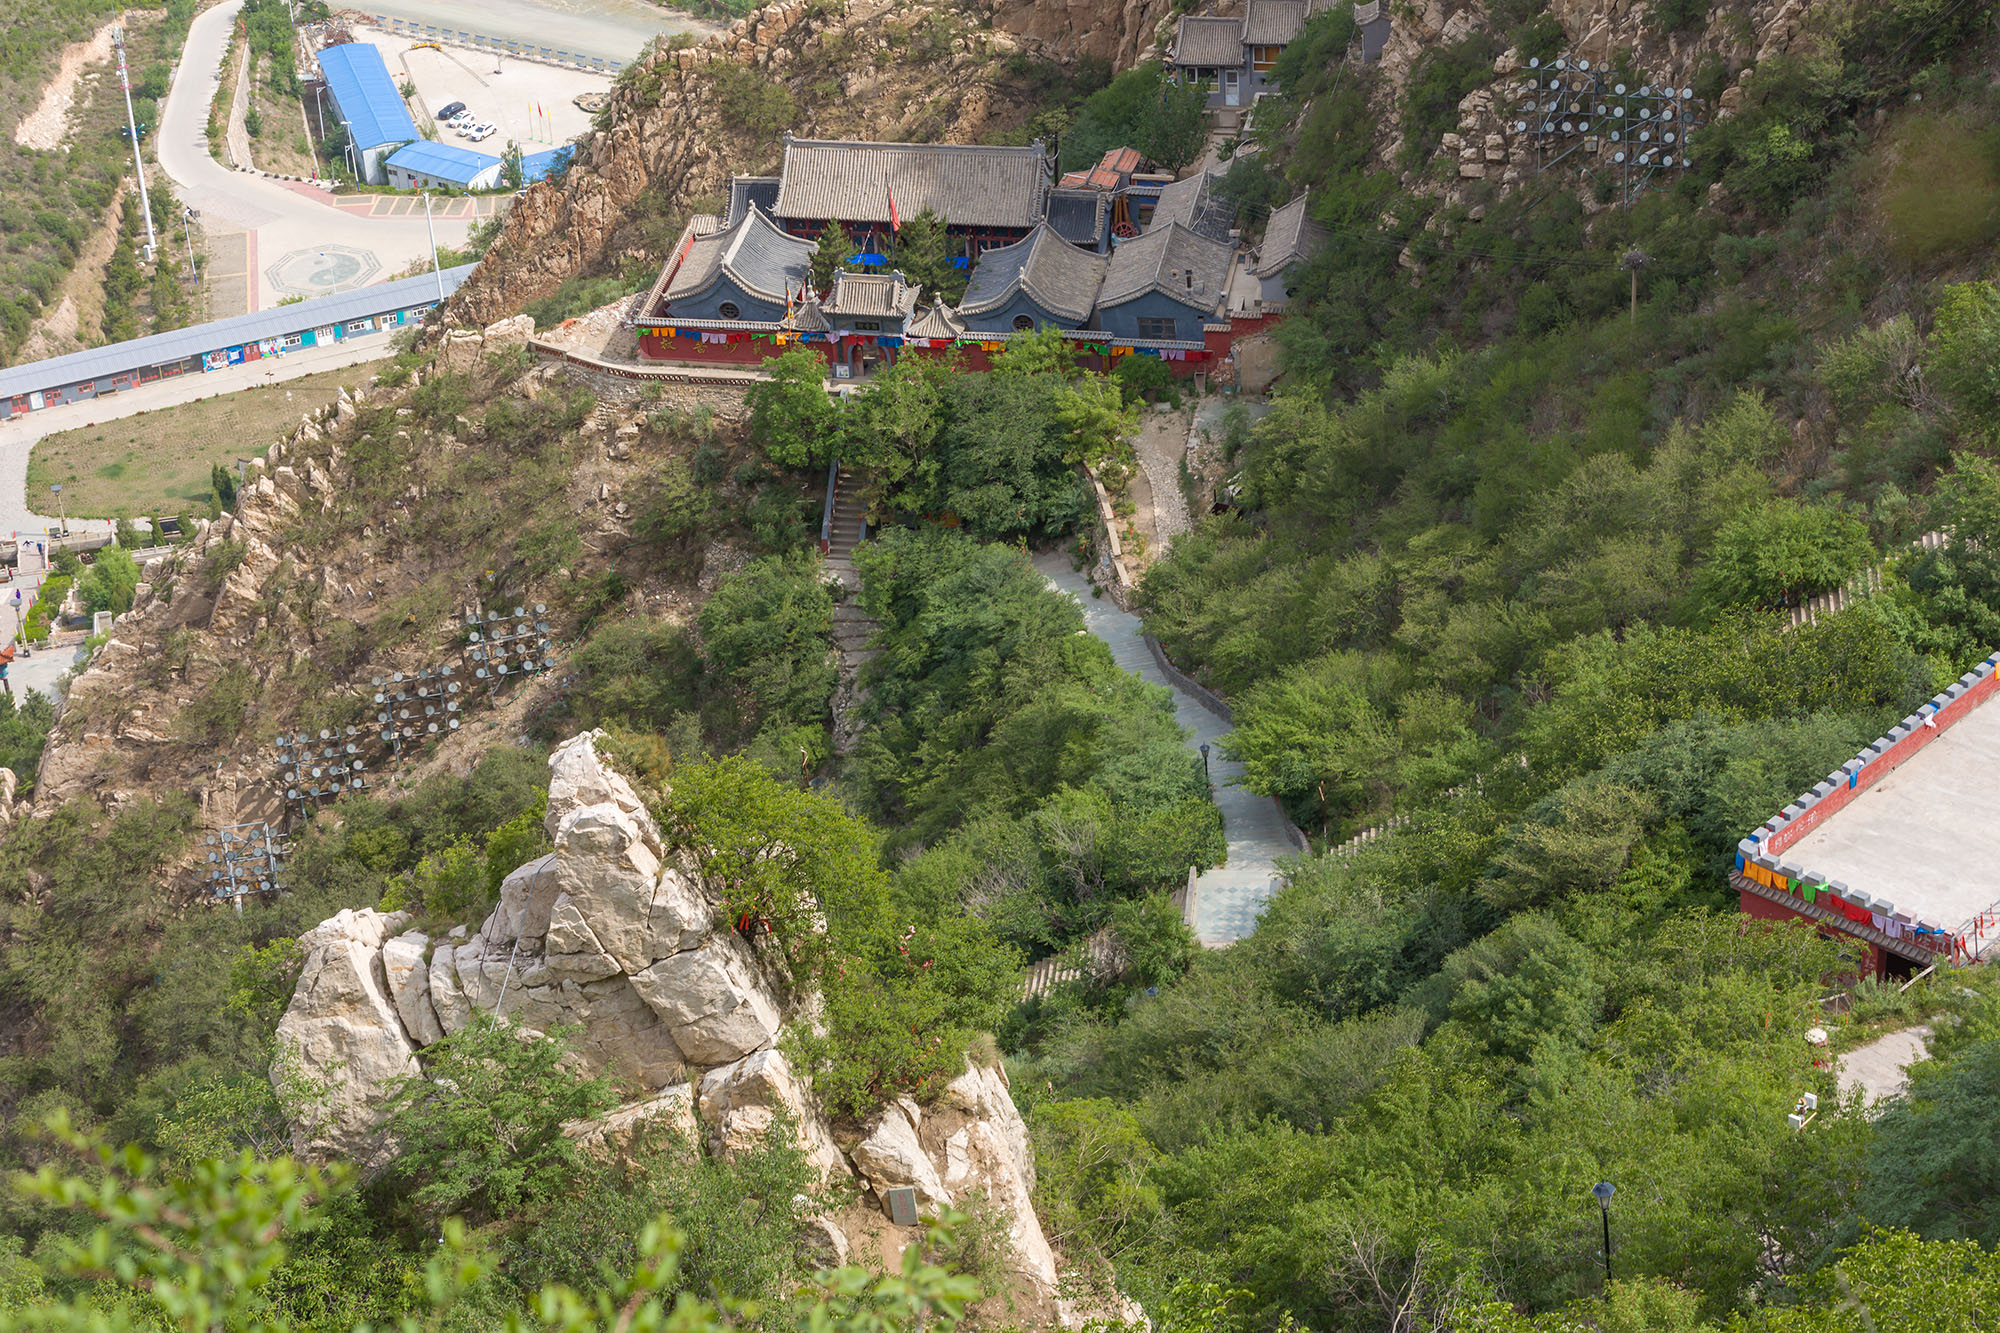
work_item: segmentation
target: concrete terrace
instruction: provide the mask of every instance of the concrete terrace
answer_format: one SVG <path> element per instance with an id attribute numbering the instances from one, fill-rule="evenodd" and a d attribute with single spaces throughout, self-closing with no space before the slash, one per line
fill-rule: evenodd
<path id="1" fill-rule="evenodd" d="M 1144 642 L 1141 621 L 1107 597 L 1093 597 L 1090 581 L 1074 569 L 1067 554 L 1056 552 L 1036 555 L 1035 566 L 1055 588 L 1079 600 L 1087 628 L 1109 646 L 1117 665 L 1173 692 L 1177 721 L 1190 732 L 1190 749 L 1208 742 L 1216 802 L 1222 811 L 1228 850 L 1226 864 L 1197 877 L 1191 926 L 1204 947 L 1222 947 L 1250 934 L 1278 883 L 1277 860 L 1294 852 L 1277 802 L 1240 787 L 1242 764 L 1224 759 L 1216 743 L 1231 729 L 1229 722 L 1168 682 Z"/>
<path id="2" fill-rule="evenodd" d="M 1951 931 L 2000 900 L 2000 830 L 1991 778 L 2000 762 L 2000 706 L 1977 707 L 1783 853 L 1783 860 L 1808 868 L 1811 873 L 1893 901 L 1899 909 L 1934 920 Z"/>

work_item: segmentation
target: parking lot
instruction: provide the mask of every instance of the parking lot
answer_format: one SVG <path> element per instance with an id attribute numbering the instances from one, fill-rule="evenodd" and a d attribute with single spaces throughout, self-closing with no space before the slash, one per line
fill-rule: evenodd
<path id="1" fill-rule="evenodd" d="M 414 49 L 410 37 L 358 25 L 352 29 L 357 40 L 377 45 L 395 79 L 408 78 L 417 89 L 413 113 L 434 123 L 436 109 L 461 101 L 479 120 L 496 125 L 497 133 L 476 145 L 439 125 L 439 141 L 499 156 L 511 138 L 528 154 L 569 142 L 589 128 L 591 116 L 574 105 L 572 99 L 585 92 L 608 92 L 613 81 L 607 76 L 454 46 Z M 533 108 L 538 105 L 548 116 L 537 119 Z"/>

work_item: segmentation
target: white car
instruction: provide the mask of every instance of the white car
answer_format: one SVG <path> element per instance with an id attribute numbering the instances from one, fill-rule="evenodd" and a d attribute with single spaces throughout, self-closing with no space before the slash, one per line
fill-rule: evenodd
<path id="1" fill-rule="evenodd" d="M 461 138 L 471 138 L 477 126 L 474 122 L 468 121 L 464 123 L 452 126 L 454 133 Z"/>
<path id="2" fill-rule="evenodd" d="M 497 133 L 497 127 L 490 123 L 485 123 L 475 127 L 469 137 L 474 142 L 482 141 Z"/>

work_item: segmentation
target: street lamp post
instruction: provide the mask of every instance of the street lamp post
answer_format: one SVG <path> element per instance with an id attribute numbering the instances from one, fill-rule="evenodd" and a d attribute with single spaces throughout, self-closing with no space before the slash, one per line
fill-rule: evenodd
<path id="1" fill-rule="evenodd" d="M 440 305 L 446 301 L 446 294 L 441 274 L 435 242 L 435 238 L 431 215 L 431 198 L 426 190 L 423 194 L 427 232 Z"/>
<path id="2" fill-rule="evenodd" d="M 1609 1205 L 1616 1188 L 1611 1182 L 1600 1182 L 1592 1187 L 1591 1192 L 1600 1204 L 1603 1230 L 1603 1258 L 1607 1288 L 1612 1279 L 1611 1238 L 1609 1226 Z"/>
<path id="3" fill-rule="evenodd" d="M 66 515 L 65 503 L 62 498 L 62 492 L 63 488 L 61 484 L 52 484 L 50 488 L 57 500 L 59 509 L 59 525 L 58 536 L 67 536 Z"/>
<path id="4" fill-rule="evenodd" d="M 1204 742 L 1200 744 L 1199 749 L 1204 767 L 1204 784 L 1212 788 L 1212 779 L 1210 775 L 1209 761 L 1210 745 Z"/>
<path id="5" fill-rule="evenodd" d="M 191 239 L 191 222 L 198 219 L 198 213 L 190 207 L 184 205 L 183 212 L 184 237 L 186 241 L 189 261 L 190 284 L 198 284 L 199 274 Z"/>

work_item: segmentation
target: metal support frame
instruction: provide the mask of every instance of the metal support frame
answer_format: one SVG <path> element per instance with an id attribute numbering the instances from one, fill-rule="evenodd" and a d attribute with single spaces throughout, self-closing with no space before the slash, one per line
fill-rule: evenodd
<path id="1" fill-rule="evenodd" d="M 554 667 L 545 605 L 536 602 L 531 611 L 523 606 L 486 612 L 471 610 L 465 617 L 467 641 L 463 656 L 472 678 L 495 690 L 510 680 Z"/>
<path id="2" fill-rule="evenodd" d="M 1563 56 L 1546 63 L 1532 59 L 1510 129 L 1534 137 L 1538 175 L 1581 153 L 1617 170 L 1622 203 L 1625 207 L 1661 173 L 1688 169 L 1687 139 L 1704 123 L 1696 119 L 1693 89 L 1646 83 L 1633 88 L 1587 60 Z"/>
<path id="3" fill-rule="evenodd" d="M 207 853 L 204 879 L 214 897 L 231 901 L 240 915 L 242 897 L 251 893 L 278 893 L 278 875 L 291 847 L 267 820 L 227 826 L 213 831 L 206 841 Z"/>
<path id="4" fill-rule="evenodd" d="M 318 804 L 368 789 L 362 750 L 369 738 L 358 728 L 349 725 L 341 734 L 322 729 L 316 737 L 302 732 L 292 736 L 281 735 L 274 741 L 279 753 L 280 778 L 285 786 L 285 800 L 303 823 Z"/>

